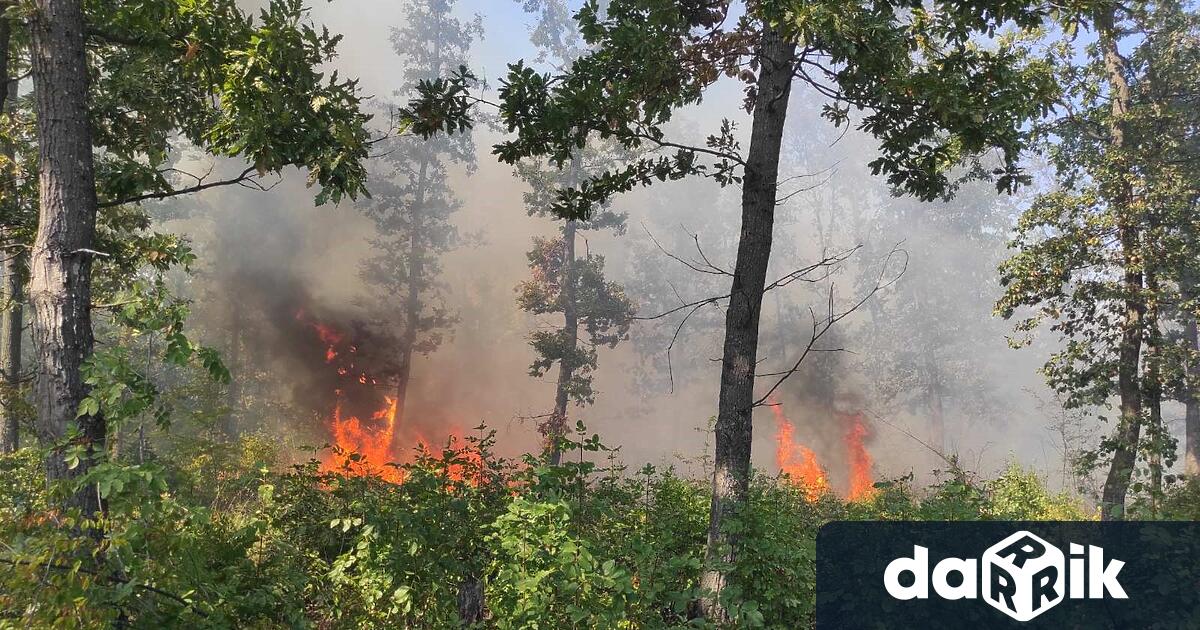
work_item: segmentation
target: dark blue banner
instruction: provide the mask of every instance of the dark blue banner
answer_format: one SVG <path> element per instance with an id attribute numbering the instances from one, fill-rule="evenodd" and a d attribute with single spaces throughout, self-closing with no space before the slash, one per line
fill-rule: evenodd
<path id="1" fill-rule="evenodd" d="M 817 593 L 816 624 L 817 630 L 894 629 L 1041 629 L 1200 630 L 1200 525 L 1194 523 L 1005 522 L 832 522 L 821 528 L 817 540 Z"/>

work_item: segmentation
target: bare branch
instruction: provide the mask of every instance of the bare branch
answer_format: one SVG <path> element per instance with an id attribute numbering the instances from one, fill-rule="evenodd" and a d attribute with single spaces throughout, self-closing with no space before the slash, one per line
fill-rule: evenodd
<path id="1" fill-rule="evenodd" d="M 238 175 L 231 178 L 212 181 L 205 181 L 209 175 L 198 176 L 175 169 L 168 169 L 163 172 L 177 172 L 195 179 L 197 183 L 195 185 L 183 188 L 145 193 L 122 199 L 100 201 L 99 207 L 110 207 L 150 200 L 159 200 L 182 195 L 189 194 L 212 188 L 231 185 L 239 185 L 261 191 L 267 191 L 275 185 L 265 186 L 257 181 L 257 169 L 252 166 L 247 168 Z"/>
<path id="2" fill-rule="evenodd" d="M 809 341 L 793 364 L 785 370 L 770 374 L 777 378 L 765 394 L 754 402 L 752 406 L 759 406 L 769 399 L 784 382 L 799 370 L 804 361 L 812 351 L 832 351 L 828 349 L 816 349 L 817 342 L 839 322 L 860 308 L 876 294 L 895 283 L 905 272 L 907 265 L 907 253 L 896 245 L 885 258 L 874 286 L 858 300 L 844 310 L 838 311 L 835 305 L 835 288 L 831 286 L 828 295 L 825 312 L 821 318 L 817 317 L 814 311 L 810 308 L 810 316 L 812 320 L 812 330 Z M 892 260 L 899 256 L 903 256 L 903 263 L 900 271 L 893 276 L 887 274 Z M 860 248 L 856 247 L 847 251 L 852 252 Z"/>
<path id="3" fill-rule="evenodd" d="M 703 264 L 687 260 L 667 250 L 655 237 L 646 226 L 644 222 L 642 224 L 643 229 L 654 244 L 661 252 L 673 260 L 696 272 L 711 275 L 721 275 L 732 276 L 732 273 L 725 270 L 712 264 L 701 249 L 698 240 L 698 236 L 688 233 L 692 237 L 703 261 Z"/>
<path id="4" fill-rule="evenodd" d="M 939 458 L 949 465 L 954 471 L 959 472 L 959 464 L 956 457 L 947 455 L 939 449 L 918 437 L 905 428 L 898 425 L 888 420 L 876 412 L 870 409 L 863 410 L 877 420 L 894 429 L 902 433 L 933 453 Z"/>

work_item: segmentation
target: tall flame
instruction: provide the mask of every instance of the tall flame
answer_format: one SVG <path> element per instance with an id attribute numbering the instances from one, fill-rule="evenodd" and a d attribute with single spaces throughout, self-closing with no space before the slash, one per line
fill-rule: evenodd
<path id="1" fill-rule="evenodd" d="M 769 401 L 776 423 L 776 462 L 781 472 L 793 482 L 803 487 L 809 499 L 813 500 L 830 491 L 829 479 L 817 456 L 812 449 L 794 440 L 795 427 L 787 417 L 781 404 L 772 396 Z M 851 414 L 843 413 L 837 414 L 846 427 L 843 437 L 849 469 L 849 486 L 846 496 L 849 501 L 868 500 L 874 492 L 874 483 L 872 475 L 873 460 L 865 444 L 869 433 L 863 414 L 859 412 Z"/>
<path id="2" fill-rule="evenodd" d="M 783 411 L 782 405 L 772 397 L 769 401 L 776 423 L 776 460 L 781 472 L 787 475 L 793 481 L 803 486 L 809 499 L 813 501 L 830 490 L 827 475 L 819 463 L 814 452 L 809 447 L 793 442 L 794 427 Z"/>
<path id="3" fill-rule="evenodd" d="M 387 398 L 386 407 L 375 412 L 371 420 L 380 427 L 375 429 L 367 427 L 358 417 L 343 418 L 340 399 L 335 408 L 330 427 L 336 447 L 323 459 L 321 470 L 345 473 L 357 476 L 373 475 L 394 483 L 403 482 L 403 473 L 390 463 L 396 460 L 392 453 L 392 445 L 396 429 L 395 422 L 398 405 L 396 398 Z"/>
<path id="4" fill-rule="evenodd" d="M 875 491 L 872 473 L 873 460 L 866 448 L 864 441 L 868 434 L 862 412 L 851 414 L 842 414 L 847 426 L 844 441 L 847 450 L 850 469 L 850 483 L 848 495 L 848 499 L 852 501 L 868 499 Z"/>

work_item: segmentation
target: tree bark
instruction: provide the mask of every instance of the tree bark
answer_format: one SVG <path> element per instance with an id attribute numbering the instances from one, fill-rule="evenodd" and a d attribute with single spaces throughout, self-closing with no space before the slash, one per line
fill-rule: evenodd
<path id="1" fill-rule="evenodd" d="M 576 369 L 575 358 L 579 336 L 579 321 L 576 270 L 576 253 L 575 248 L 578 226 L 575 220 L 566 220 L 563 229 L 564 250 L 561 283 L 564 319 L 565 350 L 559 365 L 559 373 L 556 385 L 555 405 L 545 429 L 550 465 L 560 465 L 562 456 L 560 440 L 566 435 L 570 385 Z M 582 177 L 582 157 L 579 151 L 571 159 L 567 177 L 567 186 L 574 186 Z"/>
<path id="2" fill-rule="evenodd" d="M 563 229 L 564 256 L 563 261 L 562 294 L 564 318 L 564 332 L 566 348 L 560 361 L 554 409 L 548 426 L 547 437 L 551 465 L 560 465 L 562 456 L 560 439 L 566 435 L 567 409 L 569 401 L 569 387 L 574 375 L 575 365 L 574 357 L 578 342 L 578 311 L 575 272 L 575 245 L 577 226 L 576 221 L 568 220 Z"/>
<path id="3" fill-rule="evenodd" d="M 1118 363 L 1118 392 L 1120 400 L 1120 416 L 1115 436 L 1116 444 L 1102 494 L 1101 517 L 1106 520 L 1122 520 L 1127 491 L 1136 462 L 1142 421 L 1142 396 L 1139 373 L 1145 307 L 1141 300 L 1143 277 L 1139 257 L 1140 233 L 1138 221 L 1132 214 L 1133 190 L 1125 177 L 1131 170 L 1117 163 L 1112 177 L 1120 182 L 1112 185 L 1110 200 L 1118 214 L 1118 227 L 1124 267 L 1124 309 Z M 1126 124 L 1124 117 L 1129 114 L 1132 101 L 1130 87 L 1127 81 L 1127 63 L 1118 50 L 1113 8 L 1109 7 L 1097 16 L 1097 31 L 1111 93 L 1111 112 L 1113 119 L 1110 127 L 1111 143 L 1109 150 L 1119 155 L 1126 149 Z"/>
<path id="4" fill-rule="evenodd" d="M 474 576 L 463 579 L 459 584 L 457 598 L 460 622 L 463 627 L 468 627 L 484 621 L 485 603 L 484 583 Z"/>
<path id="5" fill-rule="evenodd" d="M 715 621 L 724 621 L 728 615 L 719 600 L 727 581 L 729 568 L 737 557 L 738 539 L 726 531 L 726 523 L 741 511 L 747 503 L 752 436 L 752 417 L 760 315 L 772 240 L 780 150 L 794 69 L 795 45 L 785 40 L 780 32 L 767 24 L 755 51 L 760 63 L 751 135 L 742 188 L 742 222 L 726 321 L 715 438 L 716 444 L 706 559 L 707 567 L 701 577 L 702 598 L 700 604 L 702 614 Z"/>
<path id="6" fill-rule="evenodd" d="M 1163 494 L 1163 467 L 1164 451 L 1167 442 L 1161 407 L 1163 390 L 1161 379 L 1161 357 L 1162 337 L 1160 328 L 1159 287 L 1156 271 L 1150 267 L 1153 253 L 1147 252 L 1147 267 L 1144 273 L 1148 296 L 1146 303 L 1145 320 L 1146 337 L 1142 388 L 1148 433 L 1147 460 L 1150 471 L 1150 494 L 1152 514 L 1157 514 Z"/>
<path id="7" fill-rule="evenodd" d="M 29 295 L 33 310 L 33 326 L 38 372 L 36 394 L 37 432 L 43 443 L 54 447 L 47 459 L 48 481 L 72 480 L 88 472 L 94 456 L 102 456 L 106 434 L 104 417 L 97 415 L 75 416 L 88 391 L 81 378 L 81 365 L 93 351 L 93 333 L 90 320 L 91 274 L 97 208 L 93 153 L 87 101 L 88 77 L 85 50 L 85 24 L 81 0 L 36 0 L 30 23 L 32 71 L 36 109 L 39 159 L 39 225 L 31 254 Z M 66 499 L 64 507 L 76 507 L 89 516 L 103 509 L 96 488 L 81 488 Z M 74 443 L 83 448 L 85 455 L 73 469 L 68 466 L 61 443 L 73 424 L 80 429 Z"/>
<path id="8" fill-rule="evenodd" d="M 934 350 L 932 344 L 926 347 L 922 353 L 926 385 L 926 399 L 929 410 L 929 443 L 937 449 L 939 456 L 944 457 L 948 456 L 945 415 L 945 394 L 939 366 L 934 357 Z"/>
<path id="9" fill-rule="evenodd" d="M 0 406 L 0 452 L 13 452 L 20 447 L 20 429 L 15 408 L 20 386 L 21 346 L 23 326 L 24 288 L 20 249 L 2 253 L 3 261 L 0 265 L 0 301 L 4 309 L 0 322 L 0 362 L 5 388 Z M 14 103 L 17 96 L 17 81 L 13 78 L 11 46 L 12 20 L 0 18 L 0 68 L 3 72 L 3 82 L 0 86 L 0 111 L 11 114 L 15 108 Z M 8 172 L 0 173 L 0 202 L 15 216 L 18 204 L 15 181 L 16 169 L 9 167 Z M 3 147 L 4 158 L 11 165 L 16 157 L 15 145 L 7 141 Z M 0 229 L 0 241 L 7 245 L 13 244 L 11 229 Z"/>
<path id="10" fill-rule="evenodd" d="M 7 253 L 0 271 L 1 280 L 0 299 L 7 307 L 0 320 L 0 369 L 3 373 L 5 390 L 0 408 L 0 452 L 13 452 L 20 447 L 19 425 L 16 404 L 20 398 L 21 386 L 22 342 L 24 319 L 24 284 L 21 267 L 21 254 Z"/>
<path id="11" fill-rule="evenodd" d="M 1200 478 L 1200 390 L 1200 334 L 1195 313 L 1189 312 L 1185 314 L 1184 331 L 1185 355 L 1187 359 L 1184 387 L 1185 421 L 1185 445 L 1183 461 L 1185 474 L 1191 479 Z M 1185 300 L 1190 301 L 1195 300 L 1197 295 L 1194 271 L 1189 270 L 1183 275 L 1184 281 L 1183 292 Z"/>

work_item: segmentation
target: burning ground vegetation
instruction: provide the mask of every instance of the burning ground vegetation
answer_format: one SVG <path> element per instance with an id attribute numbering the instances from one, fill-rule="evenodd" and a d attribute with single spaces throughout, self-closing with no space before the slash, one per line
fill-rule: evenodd
<path id="1" fill-rule="evenodd" d="M 1196 520 L 1200 515 L 1200 5 L 1189 2 L 569 0 L 410 0 L 356 3 L 31 0 L 0 20 L 0 392 L 0 628 L 515 629 L 813 628 L 817 530 L 833 520 Z"/>
<path id="2" fill-rule="evenodd" d="M 68 613 L 74 627 L 109 628 L 135 618 L 135 627 L 258 628 L 306 627 L 321 628 L 664 628 L 697 627 L 693 607 L 701 596 L 710 504 L 711 466 L 692 473 L 666 466 L 624 467 L 619 447 L 581 426 L 565 435 L 559 464 L 539 452 L 512 459 L 498 454 L 494 428 L 422 424 L 418 412 L 404 413 L 389 362 L 374 354 L 383 346 L 367 324 L 312 308 L 289 308 L 288 331 L 298 341 L 289 349 L 308 366 L 308 400 L 321 416 L 314 431 L 330 445 L 297 464 L 294 453 L 271 431 L 247 431 L 236 440 L 214 439 L 211 434 L 174 434 L 171 457 L 153 457 L 131 467 L 122 487 L 108 487 L 107 544 L 138 582 L 100 581 L 54 561 L 92 544 L 62 529 L 68 517 L 52 508 L 32 448 L 0 459 L 0 534 L 27 558 L 50 558 L 49 563 L 19 563 L 0 576 L 0 610 L 20 610 L 33 627 L 55 627 Z M 816 440 L 803 406 L 766 399 L 762 427 L 775 447 L 772 462 L 753 473 L 745 509 L 731 520 L 747 541 L 730 579 L 740 601 L 732 627 L 809 628 L 814 617 L 816 531 L 827 521 L 850 519 L 1089 519 L 1095 514 L 1075 498 L 1049 490 L 1038 474 L 1015 465 L 987 480 L 952 466 L 930 486 L 880 475 L 871 462 L 872 427 L 862 413 L 834 411 L 826 439 Z M 1186 511 L 1189 499 L 1179 496 L 1163 509 Z"/>
<path id="3" fill-rule="evenodd" d="M 445 446 L 417 449 L 381 471 L 359 459 L 314 461 L 293 467 L 274 435 L 245 435 L 235 444 L 196 443 L 147 468 L 172 480 L 169 493 L 132 482 L 113 496 L 108 520 L 114 548 L 142 550 L 124 561 L 145 583 L 165 592 L 186 594 L 178 602 L 151 591 L 73 577 L 69 571 L 18 565 L 0 576 L 0 609 L 23 610 L 29 619 L 49 619 L 81 601 L 110 603 L 72 610 L 76 627 L 111 627 L 120 614 L 167 627 L 453 628 L 470 618 L 485 627 L 671 628 L 688 626 L 689 606 L 699 595 L 709 507 L 708 479 L 658 467 L 624 470 L 615 450 L 586 433 L 568 441 L 562 465 L 553 466 L 536 457 L 514 460 L 496 456 L 493 433 L 486 429 Z M 807 628 L 812 622 L 815 581 L 813 548 L 819 525 L 832 520 L 1090 519 L 1095 513 L 1069 496 L 1048 490 L 1039 475 L 1014 465 L 990 480 L 952 469 L 932 485 L 917 488 L 910 478 L 882 479 L 852 501 L 828 490 L 826 474 L 793 443 L 783 461 L 793 472 L 760 471 L 749 486 L 748 509 L 735 520 L 749 542 L 732 578 L 748 607 L 740 627 Z M 83 543 L 61 532 L 38 477 L 36 454 L 26 451 L 4 459 L 0 531 L 26 553 L 62 554 Z M 1194 498 L 1176 497 L 1163 508 L 1184 516 Z M 371 440 L 385 434 L 389 417 L 370 419 Z"/>
<path id="4" fill-rule="evenodd" d="M 34 448 L 0 457 L 0 536 L 26 559 L 0 574 L 0 610 L 17 611 L 30 627 L 50 627 L 111 628 L 131 618 L 133 627 L 241 628 L 721 628 L 695 619 L 694 603 L 702 597 L 713 469 L 703 462 L 695 473 L 663 465 L 626 469 L 618 446 L 580 426 L 563 437 L 560 462 L 551 462 L 543 451 L 512 459 L 498 454 L 494 428 L 423 424 L 415 411 L 406 418 L 388 362 L 372 354 L 381 346 L 364 323 L 297 307 L 287 323 L 310 373 L 308 399 L 321 416 L 315 432 L 330 445 L 297 464 L 294 452 L 271 431 L 248 431 L 235 440 L 173 433 L 170 457 L 153 456 L 127 468 L 121 486 L 107 486 L 106 548 L 120 556 L 128 581 L 102 580 L 56 559 L 84 552 L 92 543 L 65 530 L 72 517 L 53 508 Z M 871 453 L 873 427 L 862 412 L 815 414 L 826 425 L 825 440 L 817 440 L 803 406 L 765 399 L 762 427 L 774 446 L 773 461 L 753 472 L 744 509 L 729 521 L 745 540 L 729 580 L 740 601 L 726 627 L 811 628 L 815 603 L 815 543 L 820 525 L 833 520 L 1094 520 L 1095 511 L 1070 494 L 1050 490 L 1040 474 L 1015 464 L 987 479 L 950 463 L 927 484 L 879 474 Z M 1177 491 L 1156 507 L 1163 518 L 1196 518 L 1197 496 Z"/>
<path id="5" fill-rule="evenodd" d="M 353 333 L 362 327 L 351 325 L 346 331 L 316 319 L 303 309 L 297 309 L 296 316 L 313 343 L 310 355 L 323 361 L 325 371 L 333 378 L 331 410 L 322 412 L 329 445 L 320 454 L 320 470 L 338 475 L 371 476 L 392 483 L 402 483 L 405 476 L 401 465 L 423 455 L 428 457 L 442 444 L 459 445 L 459 455 L 478 460 L 478 455 L 464 448 L 464 429 L 458 426 L 440 426 L 432 432 L 413 423 L 404 423 L 400 411 L 402 404 L 392 378 L 371 361 L 369 347 Z M 829 474 L 820 457 L 797 434 L 797 428 L 777 398 L 772 395 L 766 405 L 771 411 L 774 423 L 775 465 L 782 481 L 802 489 L 809 499 L 815 501 L 834 490 Z M 831 460 L 845 462 L 845 483 L 839 494 L 849 501 L 863 501 L 874 493 L 873 460 L 867 445 L 870 433 L 864 413 L 835 411 L 834 418 L 842 433 L 840 445 L 844 450 Z M 454 476 L 460 477 L 464 474 L 457 465 L 450 469 Z"/>
<path id="6" fill-rule="evenodd" d="M 444 425 L 431 434 L 414 424 L 405 424 L 399 411 L 401 407 L 400 395 L 388 375 L 373 371 L 368 353 L 359 351 L 360 343 L 351 333 L 314 319 L 301 308 L 295 315 L 315 343 L 313 355 L 322 359 L 329 374 L 334 375 L 331 410 L 326 413 L 323 429 L 328 432 L 329 445 L 320 455 L 320 470 L 341 475 L 372 476 L 391 483 L 403 483 L 404 475 L 401 465 L 423 454 L 428 456 L 438 444 L 465 445 L 463 427 Z M 771 410 L 774 422 L 775 464 L 781 479 L 800 488 L 814 501 L 833 490 L 828 472 L 816 453 L 799 438 L 796 427 L 777 398 L 771 397 L 766 406 Z M 874 490 L 873 461 L 867 445 L 869 430 L 863 413 L 835 412 L 835 419 L 841 427 L 843 452 L 835 459 L 846 463 L 846 484 L 841 495 L 851 502 L 867 499 Z M 473 457 L 468 449 L 459 453 Z M 456 466 L 454 474 L 461 475 Z"/>

